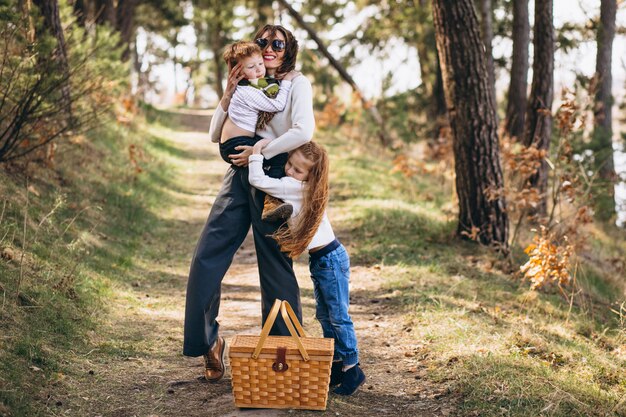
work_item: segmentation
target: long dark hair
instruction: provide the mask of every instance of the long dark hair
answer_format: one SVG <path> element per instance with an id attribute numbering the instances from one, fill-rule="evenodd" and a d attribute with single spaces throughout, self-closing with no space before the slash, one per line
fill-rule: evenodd
<path id="1" fill-rule="evenodd" d="M 281 66 L 277 69 L 277 73 L 281 74 L 285 74 L 295 69 L 296 61 L 299 48 L 297 40 L 289 30 L 280 25 L 272 25 L 268 24 L 258 30 L 254 37 L 254 39 L 260 38 L 264 33 L 268 32 L 270 37 L 275 36 L 276 32 L 280 32 L 285 38 L 285 49 Z M 272 119 L 276 113 L 270 112 L 260 112 L 258 117 L 256 126 L 257 130 L 263 129 Z"/>
<path id="2" fill-rule="evenodd" d="M 285 37 L 285 49 L 281 66 L 277 70 L 278 73 L 286 73 L 295 69 L 296 61 L 299 48 L 297 40 L 289 30 L 280 25 L 272 25 L 268 24 L 258 30 L 254 37 L 254 39 L 260 38 L 265 32 L 269 32 L 270 37 L 275 36 L 276 32 L 280 32 Z"/>

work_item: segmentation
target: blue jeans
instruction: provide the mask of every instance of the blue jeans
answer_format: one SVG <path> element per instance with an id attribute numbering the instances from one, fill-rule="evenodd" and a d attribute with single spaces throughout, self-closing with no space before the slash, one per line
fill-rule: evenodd
<path id="1" fill-rule="evenodd" d="M 314 287 L 314 293 L 316 301 L 316 316 L 322 327 L 324 338 L 334 338 L 335 342 L 334 360 L 343 360 L 343 365 L 353 365 L 358 363 L 358 353 L 356 336 L 353 323 L 348 313 L 349 303 L 349 291 L 350 261 L 346 250 L 340 242 L 334 241 L 327 246 L 328 248 L 335 247 L 332 251 L 325 253 L 324 249 L 318 251 L 324 255 L 319 256 L 317 252 L 312 253 L 309 260 L 309 265 Z"/>

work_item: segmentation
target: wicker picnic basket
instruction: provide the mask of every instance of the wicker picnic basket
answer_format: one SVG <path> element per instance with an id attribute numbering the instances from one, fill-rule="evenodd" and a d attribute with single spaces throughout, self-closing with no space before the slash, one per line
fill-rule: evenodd
<path id="1" fill-rule="evenodd" d="M 334 346 L 334 340 L 329 338 L 320 338 L 306 337 L 303 329 L 291 307 L 287 301 L 276 300 L 265 323 L 260 336 L 236 335 L 229 348 L 233 393 L 236 406 L 242 408 L 285 408 L 319 410 L 325 410 L 327 401 Z M 291 336 L 269 336 L 270 330 L 280 310 Z"/>

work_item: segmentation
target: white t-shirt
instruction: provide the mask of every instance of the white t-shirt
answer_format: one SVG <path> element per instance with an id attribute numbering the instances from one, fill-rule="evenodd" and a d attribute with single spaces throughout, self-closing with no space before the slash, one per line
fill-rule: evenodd
<path id="1" fill-rule="evenodd" d="M 255 154 L 249 156 L 249 182 L 254 187 L 286 202 L 293 206 L 293 212 L 290 221 L 299 214 L 302 208 L 304 186 L 303 182 L 288 176 L 278 179 L 267 176 L 263 170 L 263 155 Z M 335 237 L 332 227 L 326 213 L 325 212 L 322 220 L 312 240 L 307 247 L 308 250 L 319 247 L 324 246 L 333 241 Z"/>

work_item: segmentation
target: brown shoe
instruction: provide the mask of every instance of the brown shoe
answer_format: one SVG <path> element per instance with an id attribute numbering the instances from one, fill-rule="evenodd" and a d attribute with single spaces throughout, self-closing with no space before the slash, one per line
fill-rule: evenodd
<path id="1" fill-rule="evenodd" d="M 284 221 L 288 220 L 293 212 L 293 206 L 290 204 L 269 195 L 266 195 L 264 202 L 263 212 L 261 217 L 263 221 L 275 222 L 278 221 Z"/>
<path id="2" fill-rule="evenodd" d="M 225 370 L 224 361 L 226 343 L 223 337 L 218 337 L 217 341 L 213 345 L 209 351 L 204 355 L 205 367 L 205 377 L 208 382 L 218 382 L 224 375 Z"/>

